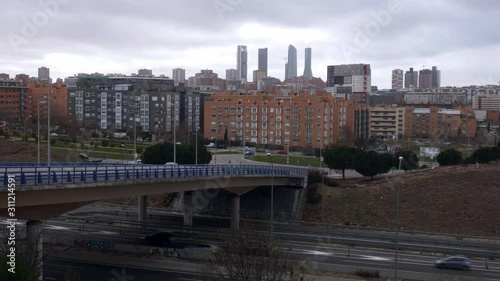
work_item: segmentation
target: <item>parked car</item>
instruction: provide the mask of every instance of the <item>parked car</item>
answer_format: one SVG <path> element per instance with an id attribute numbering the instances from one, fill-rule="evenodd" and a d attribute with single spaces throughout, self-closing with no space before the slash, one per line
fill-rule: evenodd
<path id="1" fill-rule="evenodd" d="M 165 163 L 165 166 L 178 166 L 178 164 L 174 162 L 169 162 Z"/>
<path id="2" fill-rule="evenodd" d="M 287 154 L 286 151 L 281 150 L 277 152 L 277 154 L 282 155 L 286 155 Z"/>
<path id="3" fill-rule="evenodd" d="M 246 151 L 244 155 L 245 156 L 253 156 L 255 153 L 252 151 Z"/>
<path id="4" fill-rule="evenodd" d="M 207 145 L 204 146 L 207 148 L 215 148 L 215 143 L 210 143 Z"/>
<path id="5" fill-rule="evenodd" d="M 437 260 L 435 263 L 435 267 L 439 268 L 452 269 L 470 270 L 471 264 L 470 260 L 468 258 L 456 256 L 452 256 L 446 258 Z"/>

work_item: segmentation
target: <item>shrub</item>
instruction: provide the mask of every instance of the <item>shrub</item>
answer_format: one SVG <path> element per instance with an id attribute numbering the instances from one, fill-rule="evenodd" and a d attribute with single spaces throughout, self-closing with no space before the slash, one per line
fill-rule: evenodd
<path id="1" fill-rule="evenodd" d="M 338 182 L 333 179 L 329 177 L 325 177 L 324 180 L 324 184 L 327 186 L 333 187 L 337 187 L 339 186 Z"/>
<path id="2" fill-rule="evenodd" d="M 360 277 L 371 278 L 380 278 L 380 275 L 378 271 L 374 271 L 362 269 L 360 269 L 356 271 L 355 274 L 356 275 Z"/>
<path id="3" fill-rule="evenodd" d="M 3 134 L 3 135 L 5 139 L 9 139 L 10 138 L 10 134 L 6 132 Z"/>
<path id="4" fill-rule="evenodd" d="M 52 147 L 53 146 L 56 144 L 56 139 L 51 139 L 50 143 Z"/>
<path id="5" fill-rule="evenodd" d="M 314 205 L 320 203 L 322 199 L 322 195 L 318 192 L 318 185 L 314 184 L 313 185 L 309 185 L 306 189 L 306 194 L 307 202 L 310 204 Z"/>
<path id="6" fill-rule="evenodd" d="M 109 145 L 109 141 L 105 139 L 104 138 L 101 142 L 101 146 L 104 147 L 108 147 Z"/>
<path id="7" fill-rule="evenodd" d="M 440 166 L 446 166 L 457 165 L 461 163 L 462 161 L 462 154 L 458 151 L 454 149 L 449 149 L 442 152 L 437 156 L 437 160 Z"/>
<path id="8" fill-rule="evenodd" d="M 308 172 L 308 182 L 313 183 L 318 183 L 322 182 L 321 173 L 319 169 L 310 169 Z"/>

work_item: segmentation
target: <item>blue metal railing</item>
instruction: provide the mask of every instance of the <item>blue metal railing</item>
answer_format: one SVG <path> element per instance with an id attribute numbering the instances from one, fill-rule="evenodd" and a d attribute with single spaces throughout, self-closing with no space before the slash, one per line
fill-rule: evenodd
<path id="1" fill-rule="evenodd" d="M 175 166 L 153 165 L 118 164 L 102 165 L 56 165 L 54 164 L 49 167 L 45 166 L 29 165 L 12 166 L 0 165 L 0 175 L 3 174 L 2 186 L 8 186 L 9 177 L 14 177 L 16 186 L 41 186 L 54 185 L 103 183 L 114 182 L 129 182 L 152 181 L 166 179 L 185 178 L 205 178 L 217 176 L 249 176 L 253 175 L 262 176 L 270 175 L 279 176 L 302 177 L 307 176 L 308 168 L 278 166 L 248 165 L 183 165 Z"/>

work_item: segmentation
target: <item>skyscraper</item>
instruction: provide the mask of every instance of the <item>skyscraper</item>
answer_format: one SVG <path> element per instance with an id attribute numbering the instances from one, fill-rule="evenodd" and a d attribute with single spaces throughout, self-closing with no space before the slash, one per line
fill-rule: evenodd
<path id="1" fill-rule="evenodd" d="M 313 77 L 311 64 L 312 56 L 312 49 L 310 48 L 306 48 L 305 51 L 305 65 L 304 72 L 303 76 L 308 79 L 311 80 Z"/>
<path id="2" fill-rule="evenodd" d="M 419 88 L 426 89 L 428 89 L 432 88 L 433 82 L 433 74 L 431 70 L 429 69 L 424 69 L 419 71 Z"/>
<path id="3" fill-rule="evenodd" d="M 436 66 L 433 66 L 432 69 L 432 88 L 440 88 L 441 84 L 440 77 L 440 70 L 438 70 Z"/>
<path id="4" fill-rule="evenodd" d="M 268 49 L 266 48 L 262 48 L 258 49 L 258 70 L 264 71 L 267 78 L 268 74 Z"/>
<path id="5" fill-rule="evenodd" d="M 43 67 L 38 68 L 38 79 L 41 81 L 49 82 L 50 84 L 50 69 L 46 67 L 42 66 Z"/>
<path id="6" fill-rule="evenodd" d="M 173 78 L 175 83 L 177 84 L 181 83 L 185 83 L 185 69 L 179 68 L 177 68 L 172 70 L 172 73 L 173 71 L 172 78 Z"/>
<path id="7" fill-rule="evenodd" d="M 239 45 L 238 44 L 237 51 L 237 67 L 239 78 L 240 79 L 244 82 L 248 81 L 247 80 L 247 59 L 248 55 L 247 50 L 247 46 Z"/>
<path id="8" fill-rule="evenodd" d="M 289 45 L 288 52 L 288 61 L 286 65 L 286 67 L 285 80 L 297 77 L 297 50 L 293 45 Z"/>
<path id="9" fill-rule="evenodd" d="M 396 69 L 392 71 L 392 89 L 395 90 L 402 89 L 403 87 L 403 85 L 404 71 L 400 69 Z"/>
<path id="10" fill-rule="evenodd" d="M 418 88 L 419 77 L 418 72 L 414 71 L 413 68 L 410 68 L 405 74 L 405 88 Z"/>

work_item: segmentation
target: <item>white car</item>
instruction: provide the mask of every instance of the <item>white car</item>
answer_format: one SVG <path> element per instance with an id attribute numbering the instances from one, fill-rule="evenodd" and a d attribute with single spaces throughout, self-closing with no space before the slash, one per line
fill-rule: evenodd
<path id="1" fill-rule="evenodd" d="M 165 166 L 178 166 L 178 164 L 174 162 L 169 162 L 165 163 Z"/>

